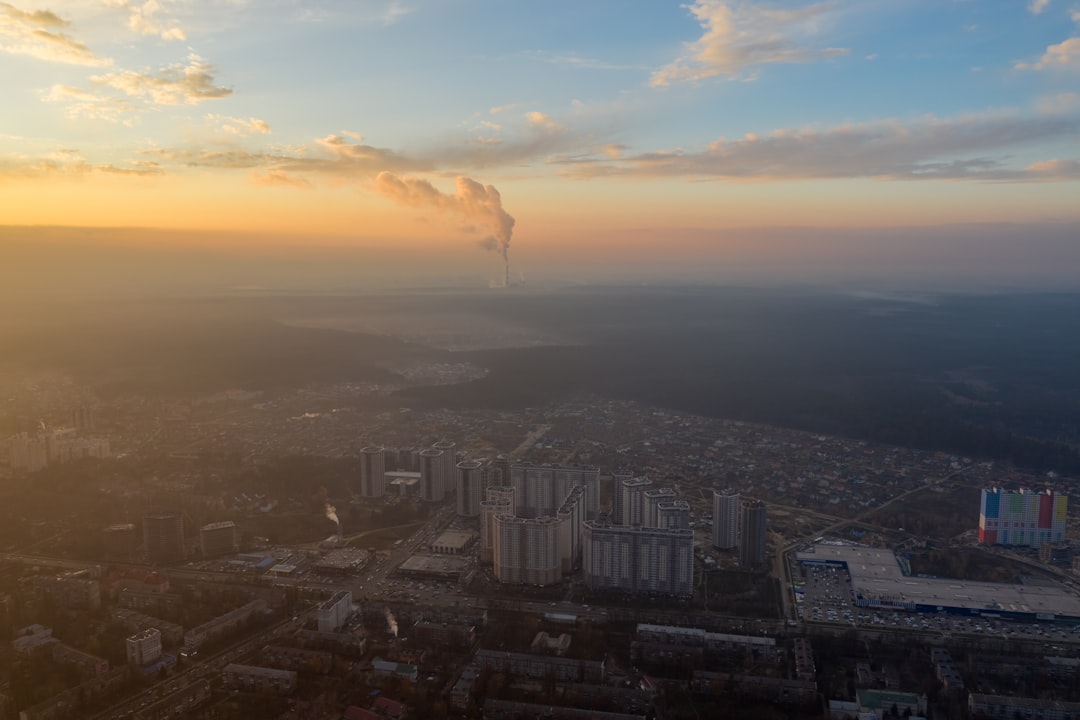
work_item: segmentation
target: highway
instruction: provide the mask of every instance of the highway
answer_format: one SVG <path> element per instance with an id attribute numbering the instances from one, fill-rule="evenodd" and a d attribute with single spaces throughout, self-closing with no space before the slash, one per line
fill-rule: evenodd
<path id="1" fill-rule="evenodd" d="M 200 661 L 186 660 L 194 664 L 189 669 L 179 672 L 139 693 L 124 700 L 93 716 L 94 720 L 105 720 L 111 718 L 133 718 L 137 720 L 149 720 L 160 715 L 165 706 L 191 709 L 194 705 L 185 705 L 185 695 L 193 695 L 192 687 L 200 681 L 212 682 L 220 676 L 221 670 L 229 664 L 271 642 L 281 636 L 298 628 L 315 615 L 316 610 L 312 608 L 294 617 L 290 617 L 252 636 L 247 637 L 210 657 Z M 176 703 L 167 702 L 173 698 Z"/>

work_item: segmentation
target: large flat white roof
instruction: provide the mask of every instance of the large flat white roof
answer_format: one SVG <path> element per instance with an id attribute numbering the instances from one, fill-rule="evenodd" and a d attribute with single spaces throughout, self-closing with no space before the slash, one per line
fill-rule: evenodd
<path id="1" fill-rule="evenodd" d="M 880 598 L 933 606 L 974 609 L 984 612 L 1009 612 L 1042 614 L 1080 618 L 1080 598 L 1058 586 L 1026 585 L 905 576 L 894 553 L 890 549 L 844 545 L 816 544 L 811 550 L 797 553 L 799 562 L 821 562 L 846 563 L 855 593 L 869 599 Z"/>

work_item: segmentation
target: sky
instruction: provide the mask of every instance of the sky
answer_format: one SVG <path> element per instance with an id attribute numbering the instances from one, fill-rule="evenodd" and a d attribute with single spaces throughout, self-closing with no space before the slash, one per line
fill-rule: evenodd
<path id="1" fill-rule="evenodd" d="M 5 98 L 0 120 L 0 242 L 20 249 L 55 242 L 266 248 L 350 248 L 436 274 L 470 267 L 495 282 L 507 257 L 514 272 L 611 271 L 725 279 L 733 269 L 779 273 L 776 277 L 969 278 L 1030 287 L 1069 287 L 1080 250 L 1080 0 L 836 0 L 821 2 L 602 0 L 531 3 L 468 0 L 0 0 L 0 70 Z"/>

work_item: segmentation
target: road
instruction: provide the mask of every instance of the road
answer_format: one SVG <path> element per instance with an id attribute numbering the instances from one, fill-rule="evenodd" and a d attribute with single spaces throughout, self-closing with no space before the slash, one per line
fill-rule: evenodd
<path id="1" fill-rule="evenodd" d="M 196 683 L 203 680 L 211 682 L 219 677 L 224 667 L 281 636 L 298 628 L 315 615 L 316 610 L 313 608 L 294 617 L 290 617 L 252 636 L 247 637 L 184 671 L 177 673 L 137 694 L 128 698 L 93 716 L 94 720 L 104 720 L 111 718 L 131 717 L 135 718 L 158 716 L 162 702 L 174 696 L 179 700 Z"/>

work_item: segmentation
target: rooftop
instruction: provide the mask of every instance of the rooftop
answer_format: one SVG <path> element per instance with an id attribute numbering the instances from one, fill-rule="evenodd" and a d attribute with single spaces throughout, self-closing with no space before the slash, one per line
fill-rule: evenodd
<path id="1" fill-rule="evenodd" d="M 980 582 L 962 580 L 905 576 L 894 553 L 890 549 L 861 547 L 850 545 L 817 544 L 809 551 L 796 554 L 800 562 L 845 563 L 856 595 L 868 598 L 886 598 L 924 605 L 1006 612 L 1042 614 L 1080 618 L 1080 599 L 1058 587 Z"/>

